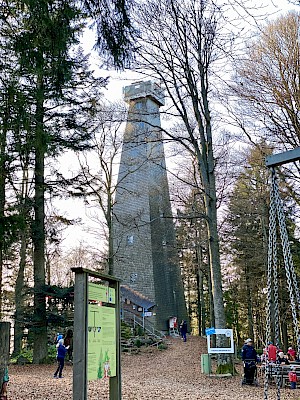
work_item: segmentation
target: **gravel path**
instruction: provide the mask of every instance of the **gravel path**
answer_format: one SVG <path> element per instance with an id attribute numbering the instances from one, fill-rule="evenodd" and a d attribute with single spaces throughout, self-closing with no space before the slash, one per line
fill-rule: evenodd
<path id="1" fill-rule="evenodd" d="M 138 354 L 122 354 L 122 400 L 150 400 L 154 399 L 169 400 L 241 400 L 250 400 L 263 399 L 263 388 L 262 381 L 260 387 L 240 386 L 241 376 L 230 378 L 214 378 L 201 374 L 200 354 L 206 352 L 205 340 L 197 337 L 189 337 L 186 343 L 181 342 L 180 339 L 172 339 L 167 350 L 160 351 L 155 348 L 148 349 Z M 72 400 L 72 368 L 69 364 L 65 366 L 63 379 L 52 379 L 55 366 L 31 366 L 11 366 L 9 370 L 10 375 L 9 400 Z M 88 400 L 104 400 L 109 399 L 108 388 L 108 379 L 89 383 Z M 298 390 L 281 389 L 281 400 L 300 400 L 300 383 Z M 276 391 L 272 388 L 269 392 L 269 400 L 276 399 Z"/>

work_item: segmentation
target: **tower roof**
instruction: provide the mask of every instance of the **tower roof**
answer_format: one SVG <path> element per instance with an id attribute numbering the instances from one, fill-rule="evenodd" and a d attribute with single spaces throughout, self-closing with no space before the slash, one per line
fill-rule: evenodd
<path id="1" fill-rule="evenodd" d="M 123 88 L 124 100 L 129 103 L 131 100 L 135 100 L 148 97 L 150 98 L 160 106 L 164 105 L 164 95 L 163 91 L 160 86 L 157 82 L 149 81 L 139 81 L 133 83 L 130 85 Z"/>

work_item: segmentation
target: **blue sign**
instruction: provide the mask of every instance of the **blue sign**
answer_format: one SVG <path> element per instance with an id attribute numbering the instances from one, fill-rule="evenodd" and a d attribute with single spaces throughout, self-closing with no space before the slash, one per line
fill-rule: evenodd
<path id="1" fill-rule="evenodd" d="M 210 327 L 212 328 L 206 328 L 205 332 L 207 336 L 210 335 L 217 333 L 216 332 L 214 327 Z"/>

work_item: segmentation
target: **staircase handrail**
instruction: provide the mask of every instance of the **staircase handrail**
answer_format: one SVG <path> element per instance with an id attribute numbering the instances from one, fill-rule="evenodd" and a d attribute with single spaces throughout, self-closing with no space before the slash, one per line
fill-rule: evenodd
<path id="1" fill-rule="evenodd" d="M 130 322 L 130 324 L 134 323 L 135 324 L 142 327 L 146 332 L 158 338 L 164 338 L 166 337 L 164 333 L 156 329 L 153 324 L 149 321 L 138 316 L 134 313 L 128 310 L 122 309 L 121 318 L 126 322 Z"/>

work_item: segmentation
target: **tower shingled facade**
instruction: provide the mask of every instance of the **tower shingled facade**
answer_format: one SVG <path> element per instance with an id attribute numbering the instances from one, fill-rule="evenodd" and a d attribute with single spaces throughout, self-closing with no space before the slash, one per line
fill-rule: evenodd
<path id="1" fill-rule="evenodd" d="M 122 283 L 141 293 L 156 304 L 153 315 L 149 319 L 153 322 L 157 329 L 164 331 L 168 330 L 168 319 L 175 316 L 181 319 L 186 319 L 187 315 L 178 259 L 174 226 L 172 216 L 161 129 L 159 107 L 164 104 L 164 96 L 159 84 L 149 81 L 135 83 L 123 89 L 125 101 L 129 104 L 127 121 L 124 135 L 114 210 L 114 275 L 122 279 Z"/>

